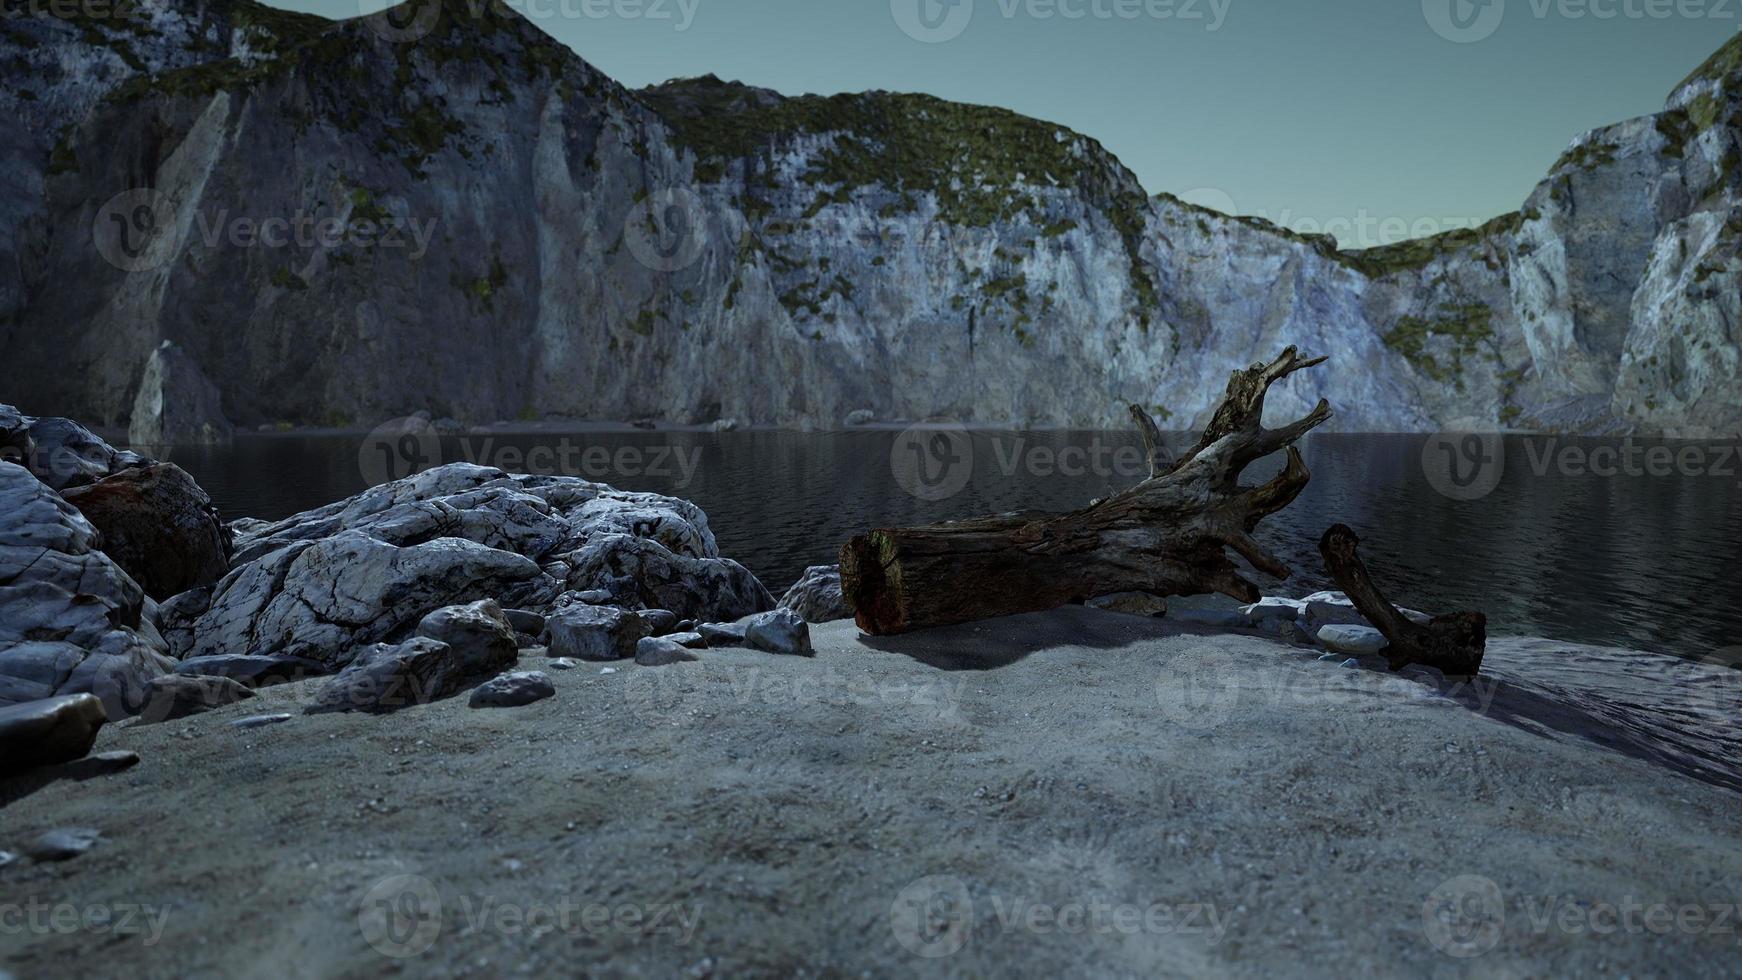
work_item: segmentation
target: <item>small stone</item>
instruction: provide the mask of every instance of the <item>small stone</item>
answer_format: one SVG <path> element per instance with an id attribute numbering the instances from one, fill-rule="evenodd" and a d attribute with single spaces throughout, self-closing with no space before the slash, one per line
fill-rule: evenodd
<path id="1" fill-rule="evenodd" d="M 271 714 L 267 715 L 252 716 L 236 720 L 231 723 L 232 727 L 240 729 L 255 729 L 284 723 L 290 721 L 293 716 L 289 714 Z"/>
<path id="2" fill-rule="evenodd" d="M 853 614 L 845 599 L 838 565 L 811 566 L 779 601 L 778 607 L 793 610 L 808 623 L 822 623 L 853 618 Z"/>
<path id="3" fill-rule="evenodd" d="M 547 661 L 547 666 L 552 669 L 561 671 L 565 671 L 578 669 L 581 665 L 580 661 L 570 658 L 555 658 Z"/>
<path id="4" fill-rule="evenodd" d="M 89 851 L 104 839 L 99 831 L 91 828 L 65 828 L 51 831 L 44 834 L 26 848 L 26 854 L 34 861 L 39 863 L 71 860 Z"/>
<path id="5" fill-rule="evenodd" d="M 757 614 L 746 620 L 745 641 L 750 647 L 770 653 L 807 656 L 813 654 L 808 625 L 796 612 L 788 609 L 777 609 L 770 612 Z"/>
<path id="6" fill-rule="evenodd" d="M 55 772 L 58 777 L 80 781 L 102 777 L 125 771 L 137 765 L 141 760 L 136 752 L 119 750 L 96 754 L 84 759 L 62 764 Z"/>
<path id="7" fill-rule="evenodd" d="M 471 708 L 508 708 L 525 706 L 554 696 L 556 691 L 551 679 L 544 672 L 533 671 L 503 674 L 474 689 L 469 702 Z"/>
<path id="8" fill-rule="evenodd" d="M 1330 625 L 1321 628 L 1317 634 L 1317 642 L 1328 650 L 1356 657 L 1368 656 L 1379 653 L 1389 646 L 1389 642 L 1378 630 L 1371 627 L 1348 625 Z"/>
<path id="9" fill-rule="evenodd" d="M 32 701 L 0 709 L 0 775 L 80 759 L 89 752 L 101 727 L 108 719 L 100 698 L 88 693 Z"/>
<path id="10" fill-rule="evenodd" d="M 669 634 L 665 638 L 681 646 L 691 649 L 706 649 L 707 644 L 699 632 L 680 632 Z"/>
<path id="11" fill-rule="evenodd" d="M 547 619 L 550 641 L 549 652 L 555 656 L 595 662 L 605 662 L 633 658 L 638 640 L 649 635 L 648 623 L 644 617 L 614 607 L 571 605 L 560 609 Z"/>
<path id="12" fill-rule="evenodd" d="M 684 646 L 668 638 L 658 637 L 647 637 L 639 641 L 635 660 L 638 665 L 646 667 L 654 667 L 667 666 L 678 663 L 695 661 L 699 659 Z"/>
<path id="13" fill-rule="evenodd" d="M 846 425 L 855 427 L 871 424 L 876 418 L 875 413 L 868 409 L 858 409 L 849 413 L 845 418 Z"/>
<path id="14" fill-rule="evenodd" d="M 18 859 L 18 855 L 12 852 L 6 851 L 0 851 L 0 869 L 3 869 L 12 864 L 16 863 Z M 0 978 L 6 975 L 0 974 Z"/>

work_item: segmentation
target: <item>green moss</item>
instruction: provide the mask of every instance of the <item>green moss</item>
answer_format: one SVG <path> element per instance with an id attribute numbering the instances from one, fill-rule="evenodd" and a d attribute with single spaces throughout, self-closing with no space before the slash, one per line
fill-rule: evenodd
<path id="1" fill-rule="evenodd" d="M 1493 310 L 1479 303 L 1442 307 L 1434 319 L 1403 317 L 1384 338 L 1385 343 L 1407 359 L 1421 373 L 1441 383 L 1459 378 L 1463 371 L 1464 359 L 1477 353 L 1484 342 L 1492 340 L 1495 334 L 1492 324 Z M 1450 364 L 1443 363 L 1429 347 L 1442 348 L 1432 342 L 1439 339 L 1450 341 Z"/>
<path id="2" fill-rule="evenodd" d="M 1591 171 L 1614 163 L 1619 146 L 1613 143 L 1591 140 L 1571 148 L 1562 155 L 1553 168 L 1555 172 L 1570 170 Z"/>
<path id="3" fill-rule="evenodd" d="M 279 267 L 274 269 L 270 276 L 270 282 L 275 287 L 295 291 L 304 291 L 308 289 L 307 282 L 287 268 Z"/>
<path id="4" fill-rule="evenodd" d="M 1733 37 L 1704 63 L 1677 86 L 1678 91 L 1685 86 L 1699 82 L 1724 79 L 1742 67 L 1742 33 Z"/>
<path id="5" fill-rule="evenodd" d="M 1381 277 L 1399 272 L 1418 270 L 1445 256 L 1513 235 L 1522 227 L 1525 217 L 1522 213 L 1514 212 L 1498 217 L 1475 229 L 1457 229 L 1438 235 L 1365 250 L 1344 252 L 1343 256 L 1359 270 L 1373 277 Z"/>
<path id="6" fill-rule="evenodd" d="M 1049 239 L 1059 237 L 1077 228 L 1077 223 L 1070 219 L 1064 219 L 1047 224 L 1041 231 L 1041 236 Z"/>
<path id="7" fill-rule="evenodd" d="M 493 298 L 506 287 L 508 280 L 508 273 L 499 255 L 493 258 L 490 269 L 486 275 L 467 280 L 456 278 L 452 283 L 467 296 L 469 301 L 477 301 L 487 310 L 493 308 Z"/>
<path id="8" fill-rule="evenodd" d="M 628 324 L 628 329 L 637 334 L 646 337 L 652 336 L 656 323 L 656 314 L 651 310 L 642 310 L 633 321 Z"/>

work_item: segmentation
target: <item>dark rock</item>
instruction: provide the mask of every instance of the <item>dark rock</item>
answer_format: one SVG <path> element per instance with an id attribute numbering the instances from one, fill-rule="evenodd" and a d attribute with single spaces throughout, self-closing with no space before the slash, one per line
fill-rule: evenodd
<path id="1" fill-rule="evenodd" d="M 89 851 L 104 839 L 100 831 L 90 828 L 64 828 L 47 832 L 26 847 L 25 852 L 32 860 L 40 863 L 66 861 L 80 856 Z"/>
<path id="2" fill-rule="evenodd" d="M 448 644 L 460 658 L 464 671 L 470 675 L 493 675 L 512 668 L 518 661 L 520 644 L 511 625 L 500 607 L 494 600 L 486 599 L 467 605 L 445 607 L 424 617 L 417 629 L 417 634 Z"/>
<path id="3" fill-rule="evenodd" d="M 779 607 L 793 610 L 808 623 L 821 623 L 853 618 L 853 613 L 843 596 L 839 565 L 811 566 L 780 600 Z"/>
<path id="4" fill-rule="evenodd" d="M 559 609 L 549 617 L 547 625 L 550 637 L 549 654 L 554 657 L 564 657 L 594 662 L 601 662 L 630 659 L 635 656 L 637 641 L 649 635 L 646 621 L 638 615 L 613 607 L 571 605 Z"/>
<path id="5" fill-rule="evenodd" d="M 517 609 L 509 609 L 504 611 L 504 616 L 516 632 L 535 637 L 539 636 L 545 631 L 546 617 L 540 613 Z"/>
<path id="6" fill-rule="evenodd" d="M 57 768 L 59 777 L 80 781 L 116 774 L 131 769 L 140 763 L 140 757 L 135 751 L 117 750 L 95 754 L 86 758 L 63 764 Z"/>
<path id="7" fill-rule="evenodd" d="M 469 703 L 471 708 L 506 708 L 524 706 L 555 696 L 555 686 L 544 672 L 533 671 L 503 674 L 474 689 Z"/>
<path id="8" fill-rule="evenodd" d="M 691 662 L 699 660 L 689 649 L 669 639 L 661 637 L 645 637 L 638 642 L 635 661 L 639 666 L 650 667 L 666 666 L 683 662 Z"/>
<path id="9" fill-rule="evenodd" d="M 295 682 L 332 673 L 329 668 L 319 662 L 291 656 L 217 655 L 187 659 L 178 663 L 174 673 L 186 676 L 227 678 L 253 689 Z"/>
<path id="10" fill-rule="evenodd" d="M 677 615 L 668 610 L 660 609 L 640 610 L 638 614 L 647 624 L 651 636 L 662 636 L 675 630 L 678 619 Z"/>
<path id="11" fill-rule="evenodd" d="M 83 758 L 90 750 L 100 729 L 109 718 L 102 703 L 96 696 L 87 693 L 63 696 L 0 708 L 0 774 L 9 774 Z"/>
<path id="12" fill-rule="evenodd" d="M 9 407 L 1 407 L 7 414 L 4 426 L 20 422 L 33 448 L 23 465 L 43 483 L 57 491 L 93 483 L 128 468 L 146 465 L 149 461 L 134 452 L 117 450 L 79 423 L 63 418 L 32 418 L 18 415 Z M 15 430 L 10 439 L 18 441 Z"/>
<path id="13" fill-rule="evenodd" d="M 233 430 L 222 410 L 220 393 L 189 354 L 172 342 L 165 340 L 147 361 L 133 405 L 127 440 L 134 445 L 155 447 L 220 444 L 230 441 Z"/>
<path id="14" fill-rule="evenodd" d="M 202 587 L 179 594 L 157 604 L 157 625 L 172 658 L 180 659 L 186 657 L 194 645 L 194 623 L 209 609 L 213 591 L 212 587 Z"/>
<path id="15" fill-rule="evenodd" d="M 63 495 L 102 533 L 102 550 L 128 573 L 154 599 L 165 600 L 189 590 L 213 584 L 228 571 L 229 534 L 219 520 L 210 498 L 185 471 L 171 464 L 158 463 L 124 470 L 93 484 L 67 490 Z"/>
<path id="16" fill-rule="evenodd" d="M 465 673 L 461 657 L 447 644 L 425 637 L 418 637 L 398 645 L 378 644 L 365 651 L 321 689 L 307 713 L 356 712 L 384 714 L 450 697 L 462 690 Z"/>
<path id="17" fill-rule="evenodd" d="M 708 645 L 699 632 L 690 631 L 686 632 L 668 634 L 664 638 L 688 649 L 706 649 Z"/>
<path id="18" fill-rule="evenodd" d="M 697 631 L 709 648 L 743 646 L 746 641 L 746 625 L 739 623 L 715 623 L 698 626 Z"/>
<path id="19" fill-rule="evenodd" d="M 140 724 L 153 724 L 177 720 L 256 697 L 253 691 L 234 680 L 218 677 L 170 674 L 152 679 L 148 684 L 146 701 L 140 713 Z"/>
<path id="20" fill-rule="evenodd" d="M 750 648 L 778 654 L 809 656 L 813 654 L 808 625 L 797 613 L 789 609 L 778 609 L 773 611 L 752 616 L 746 621 L 745 642 Z"/>

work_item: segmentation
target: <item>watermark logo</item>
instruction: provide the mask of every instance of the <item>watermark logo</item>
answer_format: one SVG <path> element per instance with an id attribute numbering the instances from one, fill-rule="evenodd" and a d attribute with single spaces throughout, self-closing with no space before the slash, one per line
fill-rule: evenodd
<path id="1" fill-rule="evenodd" d="M 966 487 L 973 473 L 974 461 L 972 441 L 966 429 L 957 422 L 942 420 L 915 425 L 897 435 L 891 449 L 890 461 L 892 472 L 899 486 L 911 495 L 923 501 L 934 502 L 954 497 Z"/>
<path id="2" fill-rule="evenodd" d="M 1742 646 L 1725 647 L 1696 662 L 1696 670 L 1686 708 L 1700 728 L 1709 733 L 1742 733 Z"/>
<path id="3" fill-rule="evenodd" d="M 33 897 L 23 902 L 0 902 L 0 936 L 81 936 L 106 937 L 111 941 L 137 938 L 142 947 L 151 948 L 160 944 L 170 916 L 169 909 L 148 904 L 112 903 L 77 905 L 68 902 L 50 903 Z"/>
<path id="4" fill-rule="evenodd" d="M 1217 650 L 1191 655 L 1189 662 L 1175 662 L 1156 680 L 1155 691 L 1162 716 L 1180 727 L 1195 731 L 1207 731 L 1220 726 L 1239 699 L 1234 658 Z"/>
<path id="5" fill-rule="evenodd" d="M 147 272 L 160 268 L 172 259 L 175 242 L 175 208 L 167 196 L 152 188 L 136 188 L 113 196 L 98 210 L 93 226 L 95 247 L 102 258 L 116 268 L 129 273 Z"/>
<path id="6" fill-rule="evenodd" d="M 922 43 L 935 44 L 953 40 L 964 32 L 973 18 L 975 0 L 890 0 L 892 16 L 900 29 L 911 38 Z"/>
<path id="7" fill-rule="evenodd" d="M 1422 10 L 1427 22 L 1436 34 L 1449 41 L 1462 44 L 1474 43 L 1492 36 L 1501 26 L 1506 14 L 1506 0 L 1422 0 Z"/>
<path id="8" fill-rule="evenodd" d="M 373 487 L 405 478 L 441 465 L 441 444 L 437 432 L 429 420 L 415 417 L 390 420 L 377 427 L 366 436 L 358 452 L 359 469 L 369 487 Z"/>
<path id="9" fill-rule="evenodd" d="M 1467 502 L 1482 499 L 1493 493 L 1504 476 L 1506 465 L 1503 441 L 1499 433 L 1478 431 L 1476 426 L 1455 423 L 1452 427 L 1430 436 L 1423 446 L 1421 457 L 1423 471 L 1431 486 L 1442 495 L 1454 500 Z"/>
<path id="10" fill-rule="evenodd" d="M 1503 933 L 1505 918 L 1505 903 L 1499 884 L 1485 877 L 1466 875 L 1450 879 L 1433 890 L 1424 903 L 1422 914 L 1425 933 L 1430 943 L 1441 952 L 1456 958 L 1473 958 L 1489 952 L 1498 945 Z"/>
<path id="11" fill-rule="evenodd" d="M 358 914 L 359 927 L 365 940 L 379 953 L 392 959 L 403 959 L 421 955 L 434 945 L 442 930 L 442 899 L 434 884 L 426 878 L 414 875 L 399 875 L 384 879 L 373 886 L 364 896 Z"/>
<path id="12" fill-rule="evenodd" d="M 891 929 L 898 944 L 911 953 L 924 959 L 938 959 L 954 955 L 966 946 L 972 931 L 973 903 L 965 882 L 953 876 L 930 876 L 915 881 L 902 890 L 892 904 L 890 912 Z"/>
<path id="13" fill-rule="evenodd" d="M 700 259 L 706 247 L 707 213 L 702 199 L 695 192 L 682 188 L 662 190 L 651 195 L 630 211 L 624 227 L 625 242 L 638 262 L 656 272 L 673 273 L 687 268 Z"/>

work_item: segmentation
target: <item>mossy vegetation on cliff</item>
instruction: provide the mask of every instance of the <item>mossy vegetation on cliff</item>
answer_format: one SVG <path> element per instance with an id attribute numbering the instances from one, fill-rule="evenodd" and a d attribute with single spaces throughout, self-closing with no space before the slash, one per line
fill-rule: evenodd
<path id="1" fill-rule="evenodd" d="M 1476 355 L 1484 344 L 1494 339 L 1493 310 L 1484 304 L 1441 306 L 1433 318 L 1409 316 L 1401 318 L 1384 339 L 1385 344 L 1407 359 L 1417 371 L 1438 382 L 1461 381 L 1465 358 Z M 1442 339 L 1450 343 L 1444 346 L 1435 342 Z M 1442 355 L 1450 357 L 1449 362 L 1440 360 Z"/>

